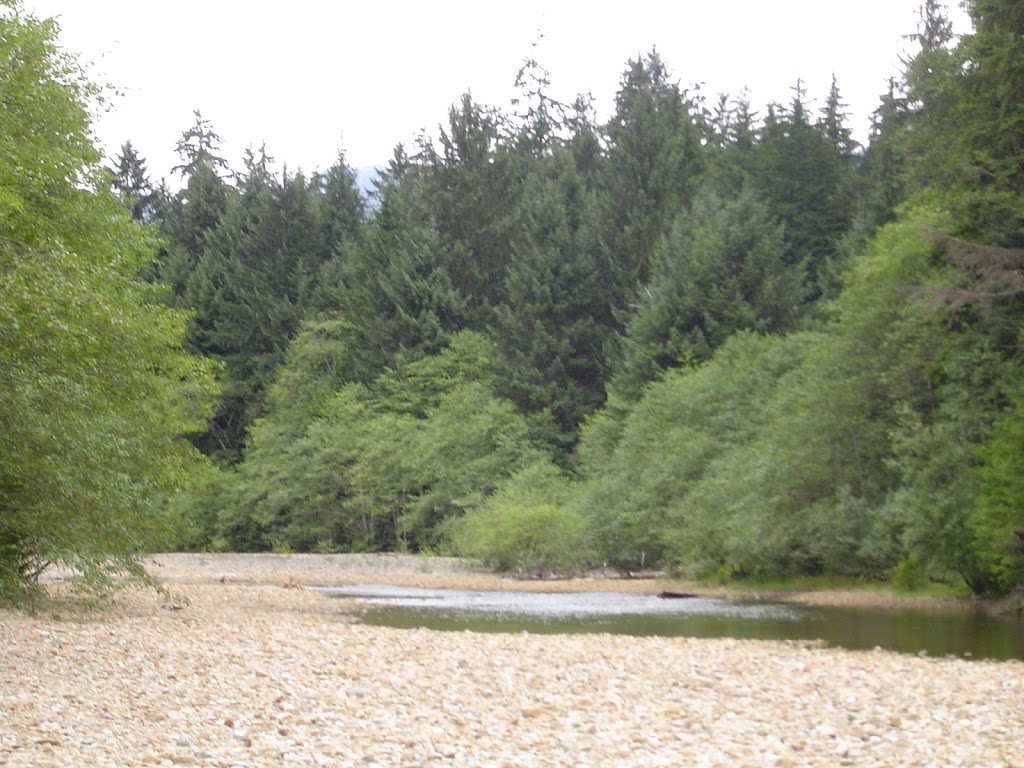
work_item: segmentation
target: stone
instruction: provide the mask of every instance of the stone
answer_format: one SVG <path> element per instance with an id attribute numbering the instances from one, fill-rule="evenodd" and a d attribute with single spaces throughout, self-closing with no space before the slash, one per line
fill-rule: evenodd
<path id="1" fill-rule="evenodd" d="M 160 556 L 173 566 L 161 571 L 169 590 L 188 599 L 181 611 L 159 611 L 162 597 L 145 592 L 127 592 L 112 609 L 86 621 L 60 621 L 8 611 L 0 612 L 0 760 L 6 767 L 145 764 L 263 768 L 280 765 L 464 766 L 609 765 L 631 767 L 748 765 L 782 768 L 810 765 L 1012 765 L 1024 740 L 1024 663 L 928 658 L 884 652 L 857 653 L 810 643 L 591 635 L 475 634 L 361 626 L 354 603 L 280 585 L 289 574 L 304 584 L 354 581 L 502 587 L 496 577 L 478 574 L 331 570 L 345 557 L 202 556 L 175 556 Z M 650 588 L 596 581 L 556 588 Z M 63 650 L 50 652 L 58 636 Z"/>

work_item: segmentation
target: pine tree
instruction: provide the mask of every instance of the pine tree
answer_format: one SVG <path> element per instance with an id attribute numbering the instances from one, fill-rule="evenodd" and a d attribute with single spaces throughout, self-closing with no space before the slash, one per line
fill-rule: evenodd
<path id="1" fill-rule="evenodd" d="M 799 265 L 787 265 L 787 249 L 782 225 L 773 220 L 766 205 L 749 189 L 734 199 L 725 199 L 708 190 L 699 194 L 691 211 L 681 212 L 668 236 L 657 246 L 654 276 L 643 293 L 641 303 L 626 329 L 623 361 L 610 386 L 617 395 L 633 402 L 642 395 L 644 387 L 667 370 L 685 364 L 705 362 L 730 336 L 739 331 L 778 333 L 792 329 L 798 317 L 804 275 Z"/>
<path id="2" fill-rule="evenodd" d="M 645 57 L 628 63 L 617 94 L 615 111 L 604 132 L 608 143 L 607 158 L 602 171 L 602 216 L 605 226 L 601 236 L 606 250 L 598 267 L 613 293 L 613 306 L 623 311 L 637 291 L 649 279 L 652 249 L 677 211 L 688 204 L 703 166 L 703 158 L 694 100 L 673 82 L 667 67 L 655 50 Z"/>
<path id="3" fill-rule="evenodd" d="M 787 265 L 801 265 L 806 272 L 803 303 L 809 304 L 828 293 L 836 272 L 837 241 L 845 234 L 851 223 L 853 169 L 848 134 L 844 128 L 838 91 L 834 86 L 822 122 L 812 122 L 806 108 L 804 87 L 798 81 L 790 106 L 770 108 L 757 149 L 754 182 L 755 187 L 768 203 L 770 212 L 785 224 L 788 247 Z"/>
<path id="4" fill-rule="evenodd" d="M 113 176 L 110 187 L 120 195 L 131 216 L 132 220 L 138 222 L 148 222 L 153 218 L 160 193 L 153 186 L 148 176 L 145 159 L 138 154 L 129 140 L 122 145 L 117 161 L 116 167 L 112 170 Z"/>
<path id="5" fill-rule="evenodd" d="M 524 231 L 514 248 L 514 260 L 506 279 L 507 302 L 496 308 L 493 332 L 505 362 L 505 373 L 497 390 L 532 417 L 541 436 L 564 452 L 574 445 L 578 425 L 603 402 L 604 373 L 601 350 L 609 331 L 608 299 L 595 267 L 597 257 L 595 196 L 585 177 L 576 169 L 574 147 L 566 147 L 547 158 L 541 171 L 535 172 L 526 183 Z"/>

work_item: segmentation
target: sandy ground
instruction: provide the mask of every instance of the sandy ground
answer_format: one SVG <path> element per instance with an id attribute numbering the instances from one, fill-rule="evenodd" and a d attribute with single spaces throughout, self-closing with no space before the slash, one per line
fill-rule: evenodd
<path id="1" fill-rule="evenodd" d="M 456 561 L 227 556 L 172 556 L 157 557 L 154 569 L 171 593 L 130 592 L 105 611 L 53 617 L 58 601 L 37 615 L 0 612 L 0 764 L 17 768 L 53 766 L 199 765 L 204 766 L 903 766 L 1024 766 L 1024 663 L 927 658 L 883 652 L 852 652 L 799 643 L 596 635 L 556 636 L 449 633 L 369 627 L 352 622 L 352 604 L 298 588 L 301 584 L 382 583 L 510 587 L 505 580 L 469 571 Z M 658 588 L 655 583 L 619 582 L 620 588 Z M 557 589 L 585 587 L 581 583 L 555 582 Z"/>

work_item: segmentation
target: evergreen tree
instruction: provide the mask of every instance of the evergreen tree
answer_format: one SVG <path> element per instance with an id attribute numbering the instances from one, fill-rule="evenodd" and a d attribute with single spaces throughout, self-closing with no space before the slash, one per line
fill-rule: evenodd
<path id="1" fill-rule="evenodd" d="M 358 187 L 355 172 L 346 162 L 344 153 L 340 152 L 336 161 L 326 172 L 316 175 L 312 182 L 324 209 L 323 224 L 324 230 L 323 241 L 330 250 L 325 259 L 345 250 L 350 245 L 358 242 L 366 223 L 367 213 L 366 202 Z"/>
<path id="2" fill-rule="evenodd" d="M 492 307 L 504 301 L 505 274 L 510 263 L 512 242 L 520 224 L 518 219 L 523 177 L 518 155 L 508 145 L 502 132 L 502 117 L 495 111 L 480 107 L 467 93 L 458 106 L 450 108 L 447 128 L 441 131 L 438 148 L 430 140 L 422 140 L 412 169 L 419 180 L 421 199 L 429 208 L 434 225 L 442 240 L 447 272 L 454 287 L 467 300 L 473 328 L 483 329 L 490 320 Z"/>
<path id="3" fill-rule="evenodd" d="M 946 196 L 940 189 L 954 182 L 954 177 L 960 174 L 964 151 L 962 132 L 957 124 L 956 106 L 959 100 L 955 86 L 957 65 L 952 48 L 953 36 L 952 27 L 945 15 L 943 5 L 937 0 L 925 0 L 921 8 L 921 22 L 918 32 L 909 37 L 920 46 L 918 52 L 906 63 L 902 82 L 908 113 L 900 144 L 907 192 L 919 199 L 933 192 Z"/>
<path id="4" fill-rule="evenodd" d="M 738 331 L 785 332 L 793 327 L 797 319 L 804 275 L 798 265 L 788 265 L 783 226 L 772 221 L 766 206 L 749 189 L 729 201 L 709 192 L 699 194 L 692 211 L 680 214 L 670 233 L 657 247 L 655 272 L 625 333 L 623 363 L 612 382 L 612 390 L 631 401 L 639 398 L 645 385 L 657 378 L 666 369 L 707 360 L 727 338 Z"/>
<path id="5" fill-rule="evenodd" d="M 759 128 L 748 98 L 745 92 L 741 97 L 731 100 L 725 95 L 721 96 L 714 112 L 707 125 L 705 142 L 708 149 L 707 167 L 702 177 L 705 186 L 714 189 L 723 196 L 730 196 L 739 193 L 750 184 L 754 174 L 755 148 L 759 138 Z"/>
<path id="6" fill-rule="evenodd" d="M 181 157 L 191 166 L 184 186 L 162 207 L 158 221 L 167 244 L 157 256 L 156 271 L 160 281 L 170 289 L 174 301 L 178 306 L 191 307 L 185 294 L 192 275 L 202 259 L 207 240 L 219 225 L 234 192 L 217 173 L 215 166 L 202 160 L 198 155 L 193 163 L 187 153 Z M 179 141 L 179 152 L 184 145 Z"/>
<path id="7" fill-rule="evenodd" d="M 623 313 L 638 291 L 649 279 L 653 247 L 677 212 L 688 204 L 703 167 L 704 154 L 701 148 L 701 131 L 698 126 L 699 112 L 693 99 L 672 80 L 667 67 L 655 50 L 645 57 L 628 63 L 617 93 L 615 111 L 604 132 L 608 144 L 607 157 L 602 169 L 601 206 L 603 254 L 597 266 L 602 279 L 612 292 L 611 304 L 617 310 Z"/>
<path id="8" fill-rule="evenodd" d="M 564 451 L 574 444 L 578 425 L 603 402 L 604 373 L 601 350 L 610 327 L 606 292 L 595 267 L 597 257 L 595 197 L 591 186 L 575 167 L 574 147 L 567 147 L 546 159 L 542 170 L 532 175 L 525 185 L 524 233 L 513 248 L 514 260 L 506 279 L 507 302 L 496 308 L 493 333 L 504 358 L 506 373 L 497 390 L 530 415 L 541 435 Z"/>
<path id="9" fill-rule="evenodd" d="M 456 288 L 449 268 L 449 255 L 430 208 L 422 200 L 418 178 L 408 178 L 401 187 L 389 185 L 382 188 L 380 207 L 360 246 L 337 273 L 338 283 L 334 288 L 338 315 L 346 319 L 353 331 L 353 352 L 355 359 L 350 378 L 359 381 L 370 381 L 386 368 L 440 351 L 453 333 L 469 326 L 471 302 Z"/>
<path id="10" fill-rule="evenodd" d="M 905 175 L 901 142 L 909 114 L 907 99 L 898 91 L 895 79 L 890 79 L 888 91 L 881 97 L 879 106 L 873 114 L 868 146 L 861 161 L 859 178 L 861 205 L 861 215 L 867 227 L 874 228 L 889 223 L 895 218 L 897 205 L 905 199 L 904 183 Z"/>
<path id="11" fill-rule="evenodd" d="M 171 170 L 186 178 L 193 175 L 200 166 L 205 166 L 216 172 L 228 170 L 228 163 L 219 153 L 222 139 L 213 129 L 211 123 L 203 118 L 199 110 L 194 110 L 195 124 L 184 131 L 176 146 L 176 150 L 183 162 Z"/>
<path id="12" fill-rule="evenodd" d="M 240 455 L 247 427 L 262 413 L 263 398 L 289 342 L 299 327 L 310 292 L 309 281 L 318 269 L 318 255 L 323 251 L 313 212 L 312 193 L 301 177 L 276 179 L 269 171 L 269 159 L 264 152 L 247 154 L 246 169 L 237 195 L 232 196 L 219 226 L 204 240 L 201 260 L 189 278 L 184 299 L 195 310 L 191 338 L 198 349 L 223 363 L 221 405 L 213 422 L 206 451 L 235 461 Z"/>
<path id="13" fill-rule="evenodd" d="M 837 243 L 850 227 L 852 203 L 852 155 L 848 133 L 844 127 L 838 90 L 834 85 L 822 120 L 815 124 L 807 112 L 802 85 L 798 81 L 792 102 L 787 108 L 775 107 L 769 110 L 758 145 L 754 186 L 767 200 L 771 213 L 785 225 L 788 248 L 787 264 L 801 266 L 805 271 L 804 303 L 810 303 L 827 294 L 835 282 Z"/>
<path id="14" fill-rule="evenodd" d="M 120 195 L 131 216 L 132 220 L 138 222 L 148 222 L 153 218 L 159 194 L 150 181 L 146 167 L 146 162 L 135 150 L 129 140 L 122 147 L 117 159 L 117 165 L 113 170 L 112 189 Z"/>
<path id="15" fill-rule="evenodd" d="M 953 190 L 964 189 L 962 200 L 956 204 L 964 234 L 972 238 L 980 238 L 997 245 L 1024 247 L 1024 68 L 1024 14 L 1018 4 L 1004 0 L 976 0 L 969 5 L 974 32 L 964 37 L 956 51 L 957 106 L 951 117 L 963 135 L 964 155 L 953 179 Z"/>

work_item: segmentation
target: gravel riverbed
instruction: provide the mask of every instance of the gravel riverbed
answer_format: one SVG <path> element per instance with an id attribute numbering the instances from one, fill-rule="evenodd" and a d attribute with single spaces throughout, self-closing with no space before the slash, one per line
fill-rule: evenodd
<path id="1" fill-rule="evenodd" d="M 927 658 L 880 651 L 854 652 L 796 643 L 591 635 L 559 636 L 452 633 L 370 627 L 353 622 L 353 604 L 296 587 L 313 584 L 381 582 L 438 586 L 499 585 L 505 582 L 445 560 L 356 560 L 179 555 L 157 557 L 152 570 L 171 590 L 170 597 L 147 591 L 126 593 L 108 610 L 57 619 L 47 613 L 0 612 L 0 764 L 17 768 L 53 766 L 780 766 L 1024 766 L 1024 663 Z"/>

